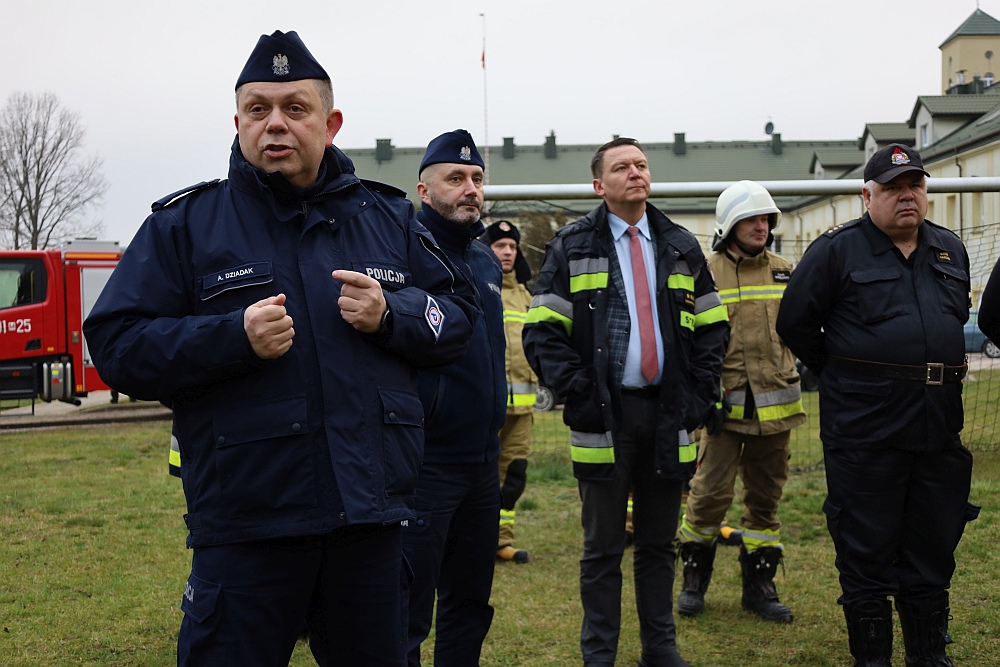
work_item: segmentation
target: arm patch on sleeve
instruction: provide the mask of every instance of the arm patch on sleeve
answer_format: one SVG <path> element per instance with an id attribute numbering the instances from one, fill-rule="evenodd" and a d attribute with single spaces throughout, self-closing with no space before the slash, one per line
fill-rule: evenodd
<path id="1" fill-rule="evenodd" d="M 441 333 L 445 319 L 445 316 L 432 296 L 428 295 L 424 315 L 429 327 L 437 340 Z"/>

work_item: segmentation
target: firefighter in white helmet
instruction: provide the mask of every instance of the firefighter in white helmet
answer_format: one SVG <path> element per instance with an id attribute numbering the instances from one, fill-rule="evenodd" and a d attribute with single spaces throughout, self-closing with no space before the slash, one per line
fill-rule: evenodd
<path id="1" fill-rule="evenodd" d="M 788 623 L 794 619 L 790 609 L 779 602 L 773 578 L 783 553 L 777 507 L 788 473 L 790 430 L 805 421 L 794 356 L 774 332 L 781 297 L 792 272 L 792 264 L 767 249 L 782 215 L 767 190 L 753 181 L 739 181 L 725 190 L 717 201 L 714 253 L 708 260 L 723 302 L 727 307 L 732 331 L 722 374 L 723 398 L 701 444 L 697 471 L 693 477 L 680 532 L 684 579 L 676 608 L 682 616 L 698 616 L 704 609 L 704 597 L 710 583 L 719 532 L 734 495 L 735 476 L 739 470 L 743 483 L 743 511 L 740 522 L 744 534 L 739 558 L 743 578 L 742 607 L 768 621 Z"/>

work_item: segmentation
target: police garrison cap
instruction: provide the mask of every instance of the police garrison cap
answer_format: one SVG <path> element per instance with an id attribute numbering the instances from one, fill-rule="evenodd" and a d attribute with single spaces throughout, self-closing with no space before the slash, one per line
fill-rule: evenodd
<path id="1" fill-rule="evenodd" d="M 329 80 L 331 78 L 310 52 L 295 31 L 284 33 L 276 31 L 270 35 L 261 35 L 236 82 L 236 89 L 248 82 L 271 82 L 294 81 L 309 79 Z"/>
<path id="2" fill-rule="evenodd" d="M 467 164 L 479 166 L 485 170 L 485 164 L 477 149 L 471 134 L 462 128 L 439 135 L 430 142 L 420 163 L 417 176 L 428 166 L 440 163 Z"/>

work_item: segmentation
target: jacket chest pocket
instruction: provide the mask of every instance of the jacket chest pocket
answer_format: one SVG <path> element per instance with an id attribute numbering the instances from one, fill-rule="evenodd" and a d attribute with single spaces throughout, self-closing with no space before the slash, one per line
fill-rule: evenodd
<path id="1" fill-rule="evenodd" d="M 969 301 L 968 286 L 968 274 L 962 269 L 953 265 L 932 263 L 934 270 L 934 279 L 940 301 L 942 312 L 953 314 L 958 317 L 964 322 L 968 316 Z"/>
<path id="2" fill-rule="evenodd" d="M 899 267 L 878 267 L 880 268 L 853 270 L 849 273 L 858 300 L 860 316 L 866 324 L 885 320 L 907 314 L 910 310 L 902 293 L 903 288 L 902 271 Z"/>
<path id="3" fill-rule="evenodd" d="M 250 405 L 217 413 L 213 420 L 213 437 L 216 450 L 216 461 L 223 499 L 229 516 L 235 518 L 277 511 L 317 506 L 318 493 L 314 473 L 315 465 L 312 438 L 308 432 L 307 408 L 305 397 L 293 397 L 272 402 Z"/>

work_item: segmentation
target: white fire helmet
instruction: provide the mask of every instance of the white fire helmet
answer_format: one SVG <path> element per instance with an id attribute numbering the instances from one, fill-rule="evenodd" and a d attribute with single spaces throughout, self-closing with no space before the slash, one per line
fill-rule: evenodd
<path id="1" fill-rule="evenodd" d="M 781 214 L 767 190 L 756 182 L 744 180 L 733 184 L 721 193 L 717 202 L 715 236 L 713 240 L 713 249 L 718 250 L 737 222 L 746 218 L 762 214 L 768 214 L 770 230 L 774 230 L 780 222 Z M 772 242 L 769 236 L 768 245 Z"/>

